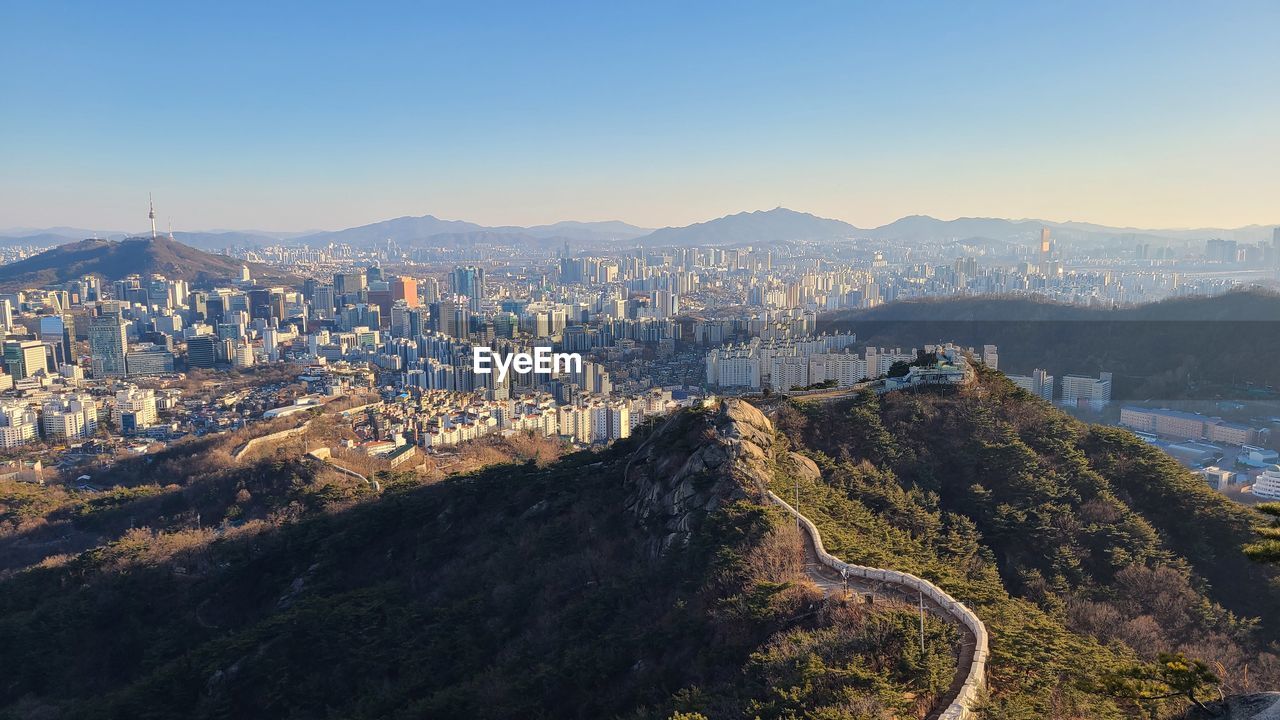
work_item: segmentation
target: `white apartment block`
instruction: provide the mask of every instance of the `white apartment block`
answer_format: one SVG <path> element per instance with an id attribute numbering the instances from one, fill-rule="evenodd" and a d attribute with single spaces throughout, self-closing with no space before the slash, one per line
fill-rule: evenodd
<path id="1" fill-rule="evenodd" d="M 707 380 L 709 384 L 725 387 L 745 387 L 756 389 L 761 388 L 761 360 L 747 349 L 723 351 L 713 350 L 707 360 Z"/>
<path id="2" fill-rule="evenodd" d="M 826 379 L 813 380 L 810 370 L 810 361 L 816 355 L 832 354 L 848 348 L 857 341 L 854 334 L 822 335 L 796 339 L 781 337 L 769 339 L 753 338 L 749 343 L 712 349 L 706 356 L 706 377 L 708 384 L 726 388 L 733 387 L 760 389 L 766 386 L 785 391 L 795 387 L 806 386 Z"/>
<path id="3" fill-rule="evenodd" d="M 112 413 L 113 424 L 122 432 L 131 432 L 144 429 L 156 424 L 157 417 L 156 398 L 153 390 L 130 387 L 117 392 Z"/>
<path id="4" fill-rule="evenodd" d="M 1111 399 L 1111 385 L 1112 373 L 1104 372 L 1097 378 L 1092 378 L 1074 375 L 1065 375 L 1062 379 L 1062 394 L 1061 401 L 1063 405 L 1070 407 L 1086 406 L 1094 410 L 1101 410 Z"/>
<path id="5" fill-rule="evenodd" d="M 35 409 L 26 403 L 8 402 L 0 407 L 0 449 L 9 450 L 38 439 L 39 435 L 38 426 L 39 418 Z"/>
<path id="6" fill-rule="evenodd" d="M 41 427 L 47 439 L 67 439 L 86 438 L 96 433 L 98 422 L 96 401 L 86 395 L 74 394 L 48 400 L 43 404 L 41 412 Z"/>
<path id="7" fill-rule="evenodd" d="M 1054 396 L 1054 376 L 1041 369 L 1034 369 L 1032 376 L 1011 375 L 1007 376 L 1009 380 L 1019 387 L 1047 401 L 1052 401 Z"/>
<path id="8" fill-rule="evenodd" d="M 898 347 L 892 350 L 873 347 L 867 347 L 865 354 L 865 358 L 867 369 L 867 376 L 873 378 L 887 374 L 895 362 L 901 362 L 912 363 L 918 358 L 913 350 L 904 351 Z"/>
<path id="9" fill-rule="evenodd" d="M 809 364 L 808 358 L 801 356 L 774 356 L 771 361 L 769 374 L 771 387 L 781 391 L 786 391 L 810 385 Z"/>
<path id="10" fill-rule="evenodd" d="M 589 408 L 593 442 L 606 442 L 629 437 L 631 428 L 629 417 L 629 410 L 625 405 L 618 403 L 594 405 Z"/>
<path id="11" fill-rule="evenodd" d="M 830 353 L 816 353 L 809 358 L 809 372 L 810 384 L 815 384 L 834 379 L 839 387 L 852 386 L 868 377 L 866 360 L 851 352 L 846 351 Z"/>

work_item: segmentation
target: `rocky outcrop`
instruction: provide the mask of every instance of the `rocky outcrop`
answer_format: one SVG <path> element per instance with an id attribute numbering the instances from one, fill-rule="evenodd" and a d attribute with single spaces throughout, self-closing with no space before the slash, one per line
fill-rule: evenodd
<path id="1" fill-rule="evenodd" d="M 633 454 L 626 469 L 627 505 L 652 532 L 651 555 L 658 556 L 671 548 L 685 545 L 707 514 L 736 499 L 760 495 L 770 475 L 775 453 L 774 430 L 769 420 L 755 407 L 741 400 L 727 399 L 714 411 L 683 412 L 674 415 L 650 435 Z"/>
<path id="2" fill-rule="evenodd" d="M 1229 697 L 1221 701 L 1208 704 L 1207 711 L 1196 708 L 1189 710 L 1185 716 L 1185 720 L 1280 720 L 1280 692 L 1265 692 Z"/>
<path id="3" fill-rule="evenodd" d="M 789 452 L 779 458 L 779 469 L 784 473 L 790 476 L 795 476 L 803 480 L 815 482 L 821 479 L 820 469 L 814 461 L 798 453 Z"/>
<path id="4" fill-rule="evenodd" d="M 904 589 L 965 630 L 973 642 L 955 689 L 938 717 L 944 720 L 970 720 L 985 684 L 988 641 L 985 625 L 972 611 L 927 580 L 903 572 L 849 564 L 827 553 L 816 525 L 768 488 L 772 478 L 820 481 L 821 469 L 809 458 L 786 450 L 786 442 L 776 440 L 773 425 L 757 408 L 741 400 L 725 399 L 716 411 L 678 412 L 648 436 L 631 456 L 623 476 L 628 490 L 627 507 L 651 530 L 648 551 L 655 557 L 686 544 L 708 514 L 736 499 L 746 498 L 775 503 L 798 520 L 802 529 L 810 538 L 819 563 L 837 573 Z"/>

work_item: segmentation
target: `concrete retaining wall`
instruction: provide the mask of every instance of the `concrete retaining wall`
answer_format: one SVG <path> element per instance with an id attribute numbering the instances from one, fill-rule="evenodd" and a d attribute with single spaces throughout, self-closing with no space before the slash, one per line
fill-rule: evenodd
<path id="1" fill-rule="evenodd" d="M 311 421 L 308 421 L 302 425 L 296 428 L 292 428 L 262 436 L 251 439 L 233 453 L 233 459 L 238 462 L 249 452 L 255 448 L 265 444 L 302 434 L 308 429 Z"/>
<path id="2" fill-rule="evenodd" d="M 966 720 L 975 716 L 974 711 L 985 684 L 985 666 L 989 655 L 987 631 L 984 624 L 971 610 L 929 581 L 907 573 L 846 563 L 825 551 L 819 531 L 811 521 L 772 492 L 767 490 L 769 498 L 796 518 L 812 540 L 820 562 L 838 572 L 848 571 L 851 576 L 900 585 L 929 598 L 956 622 L 969 629 L 976 641 L 966 680 L 957 695 L 939 716 L 940 720 Z"/>
<path id="3" fill-rule="evenodd" d="M 338 472 L 362 481 L 376 492 L 381 492 L 381 488 L 380 483 L 376 480 L 371 480 L 365 476 L 333 462 L 331 458 L 332 456 L 331 449 L 327 447 L 320 447 L 307 452 L 307 456 L 319 462 L 324 464 Z"/>

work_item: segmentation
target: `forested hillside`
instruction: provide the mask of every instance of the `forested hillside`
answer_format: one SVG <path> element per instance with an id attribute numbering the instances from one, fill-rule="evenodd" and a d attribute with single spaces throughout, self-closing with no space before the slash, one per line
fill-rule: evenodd
<path id="1" fill-rule="evenodd" d="M 1190 705 L 1186 697 L 1143 703 L 1124 696 L 1154 694 L 1152 687 L 1138 692 L 1128 677 L 1153 671 L 1163 652 L 1203 661 L 1228 693 L 1276 688 L 1280 659 L 1269 649 L 1280 627 L 1256 620 L 1275 617 L 1280 604 L 1272 568 L 1251 563 L 1240 550 L 1253 537 L 1254 512 L 1230 503 L 1168 457 L 1124 431 L 1081 423 L 1012 385 L 1001 374 L 980 369 L 976 383 L 964 389 L 860 395 L 837 405 L 791 404 L 777 410 L 778 427 L 823 467 L 822 484 L 800 484 L 801 507 L 830 538 L 828 548 L 851 561 L 897 568 L 928 577 L 967 603 L 987 622 L 992 638 L 991 717 L 1088 717 L 1177 716 Z"/>
<path id="2" fill-rule="evenodd" d="M 431 484 L 383 472 L 380 492 L 300 459 L 292 441 L 230 466 L 201 469 L 170 456 L 113 476 L 130 486 L 88 497 L 60 488 L 3 486 L 0 505 L 7 572 L 0 578 L 0 717 L 25 718 L 670 718 L 855 719 L 924 718 L 941 706 L 958 665 L 959 631 L 929 615 L 921 651 L 916 607 L 824 594 L 806 578 L 800 534 L 761 494 L 766 486 L 791 499 L 821 529 L 829 551 L 852 562 L 901 570 L 930 579 L 974 610 L 990 632 L 989 691 L 979 715 L 985 720 L 1174 718 L 1218 694 L 1276 688 L 1280 666 L 1272 649 L 1277 602 L 1274 568 L 1248 562 L 1239 547 L 1253 539 L 1254 512 L 1231 505 L 1162 454 L 1121 431 L 1085 425 L 1018 389 L 997 373 L 980 369 L 969 387 L 854 396 L 832 404 L 777 401 L 771 422 L 744 402 L 677 414 L 602 452 L 527 455 L 529 461 L 494 465 Z M 101 542 L 81 552 L 38 553 L 61 536 Z M 210 462 L 226 450 L 213 441 L 185 449 Z"/>
<path id="3" fill-rule="evenodd" d="M 86 275 L 94 275 L 107 280 L 117 280 L 134 273 L 146 277 L 154 273 L 199 284 L 239 279 L 242 266 L 249 266 L 255 279 L 273 281 L 288 279 L 288 275 L 268 266 L 205 252 L 162 236 L 155 238 L 134 237 L 119 241 L 93 239 L 61 245 L 36 255 L 0 266 L 0 287 L 14 290 L 68 282 Z"/>
<path id="4" fill-rule="evenodd" d="M 671 527 L 657 514 L 640 515 L 628 506 L 658 497 L 646 483 L 665 483 L 691 457 L 726 457 L 739 430 L 714 411 L 686 413 L 604 453 L 579 452 L 550 465 L 503 465 L 425 487 L 386 475 L 383 495 L 330 506 L 300 506 L 293 515 L 214 531 L 136 529 L 79 556 L 53 558 L 0 582 L 0 714 L 16 718 L 409 718 L 667 718 L 682 711 L 710 717 L 916 717 L 933 707 L 954 676 L 955 629 L 931 617 L 926 625 L 927 653 L 921 654 L 915 608 L 890 604 L 860 605 L 825 599 L 803 576 L 799 533 L 776 509 L 760 504 L 758 485 L 769 478 L 710 467 L 683 476 L 679 522 Z M 324 497 L 308 473 L 295 472 L 283 497 Z M 220 489 L 244 471 L 232 469 L 192 485 Z M 121 497 L 119 514 L 139 501 Z"/>
<path id="5" fill-rule="evenodd" d="M 818 330 L 856 332 L 860 341 L 878 346 L 916 348 L 945 339 L 972 348 L 991 343 L 999 347 L 1000 369 L 1010 373 L 1028 375 L 1037 367 L 1059 377 L 1065 374 L 1096 376 L 1101 372 L 1113 373 L 1113 400 L 1216 398 L 1277 398 L 1275 391 L 1280 389 L 1280 366 L 1268 360 L 1280 354 L 1280 294 L 1259 290 L 1231 292 L 1217 297 L 1190 297 L 1125 308 L 1085 307 L 1023 297 L 965 297 L 897 302 L 869 309 L 834 313 L 821 317 Z"/>

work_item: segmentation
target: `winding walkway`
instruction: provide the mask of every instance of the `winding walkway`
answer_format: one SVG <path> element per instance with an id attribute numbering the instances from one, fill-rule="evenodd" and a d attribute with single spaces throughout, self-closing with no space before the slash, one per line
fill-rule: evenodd
<path id="1" fill-rule="evenodd" d="M 920 602 L 930 611 L 963 629 L 964 638 L 959 649 L 956 675 L 946 695 L 947 703 L 928 717 L 940 720 L 964 720 L 975 717 L 975 709 L 986 680 L 985 667 L 989 653 L 987 632 L 984 624 L 973 612 L 931 582 L 907 573 L 846 563 L 826 552 L 819 532 L 812 522 L 771 491 L 766 491 L 769 498 L 798 520 L 803 532 L 806 556 L 806 573 L 826 594 L 843 593 L 847 577 L 849 591 L 912 604 Z"/>

